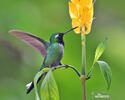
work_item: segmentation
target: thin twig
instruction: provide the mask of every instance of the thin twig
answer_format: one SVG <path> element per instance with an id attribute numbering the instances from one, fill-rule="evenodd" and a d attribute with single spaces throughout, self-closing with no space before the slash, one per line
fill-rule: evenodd
<path id="1" fill-rule="evenodd" d="M 64 65 L 60 65 L 52 68 L 53 71 L 60 68 L 70 68 L 74 70 L 79 77 L 81 76 L 81 75 L 78 70 L 74 67 L 70 65 L 66 65 L 68 64 Z M 26 93 L 29 94 L 34 87 L 34 82 L 32 80 L 30 87 L 28 88 Z M 37 82 L 38 84 L 42 77 L 44 77 L 47 73 L 48 72 L 44 72 L 38 79 Z"/>
<path id="2" fill-rule="evenodd" d="M 66 65 L 64 65 L 53 67 L 54 70 L 60 68 L 64 68 L 62 67 L 66 68 L 70 68 L 74 70 L 79 77 L 81 76 L 81 75 L 78 70 L 74 67 L 70 65 L 64 64 Z"/>
<path id="3" fill-rule="evenodd" d="M 95 64 L 94 62 L 92 65 L 92 66 L 89 71 L 87 75 L 87 77 L 90 77 L 92 72 L 93 72 L 93 68 Z"/>

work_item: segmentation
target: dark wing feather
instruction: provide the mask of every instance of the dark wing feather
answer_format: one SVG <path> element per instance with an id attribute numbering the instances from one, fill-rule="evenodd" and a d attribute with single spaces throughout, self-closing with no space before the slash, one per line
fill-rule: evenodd
<path id="1" fill-rule="evenodd" d="M 26 32 L 24 32 L 17 30 L 12 30 L 8 32 L 10 33 L 21 39 L 23 41 L 32 47 L 38 50 L 38 52 L 39 50 L 41 54 L 45 57 L 46 55 L 46 51 L 49 45 L 49 42 L 38 37 L 30 34 Z"/>

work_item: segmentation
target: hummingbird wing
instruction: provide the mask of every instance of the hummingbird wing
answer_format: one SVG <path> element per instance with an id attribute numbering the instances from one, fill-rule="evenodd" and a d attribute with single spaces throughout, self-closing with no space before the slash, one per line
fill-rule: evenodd
<path id="1" fill-rule="evenodd" d="M 24 32 L 17 30 L 12 30 L 8 32 L 10 33 L 21 39 L 23 41 L 32 47 L 38 50 L 38 52 L 39 50 L 41 54 L 45 57 L 46 55 L 46 51 L 50 43 L 49 42 L 38 37 L 30 34 L 26 32 Z"/>

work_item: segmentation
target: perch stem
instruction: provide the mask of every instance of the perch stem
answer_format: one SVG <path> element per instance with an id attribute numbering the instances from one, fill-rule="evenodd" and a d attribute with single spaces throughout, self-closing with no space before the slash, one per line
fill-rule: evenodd
<path id="1" fill-rule="evenodd" d="M 81 68 L 82 74 L 81 78 L 82 84 L 83 98 L 83 100 L 86 100 L 86 87 L 85 89 L 86 85 L 85 82 L 86 84 L 86 36 L 83 34 L 81 34 L 82 50 L 82 64 Z"/>

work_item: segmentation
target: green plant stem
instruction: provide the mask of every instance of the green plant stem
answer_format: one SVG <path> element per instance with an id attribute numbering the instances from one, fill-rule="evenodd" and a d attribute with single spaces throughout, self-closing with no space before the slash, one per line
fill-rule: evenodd
<path id="1" fill-rule="evenodd" d="M 86 40 L 85 34 L 84 37 L 82 33 L 81 37 L 82 45 L 82 67 L 81 72 L 82 70 L 82 75 L 85 75 L 86 73 L 86 44 L 85 46 L 86 42 L 85 44 Z"/>
<path id="2" fill-rule="evenodd" d="M 92 66 L 89 71 L 87 75 L 87 77 L 90 77 L 92 72 L 93 72 L 93 70 L 95 63 L 93 63 Z"/>
<path id="3" fill-rule="evenodd" d="M 81 34 L 82 48 L 82 66 L 81 64 L 82 76 L 81 78 L 82 82 L 82 86 L 83 96 L 83 100 L 86 100 L 86 90 L 85 86 L 86 88 L 85 82 L 86 84 L 86 36 L 83 34 Z"/>

